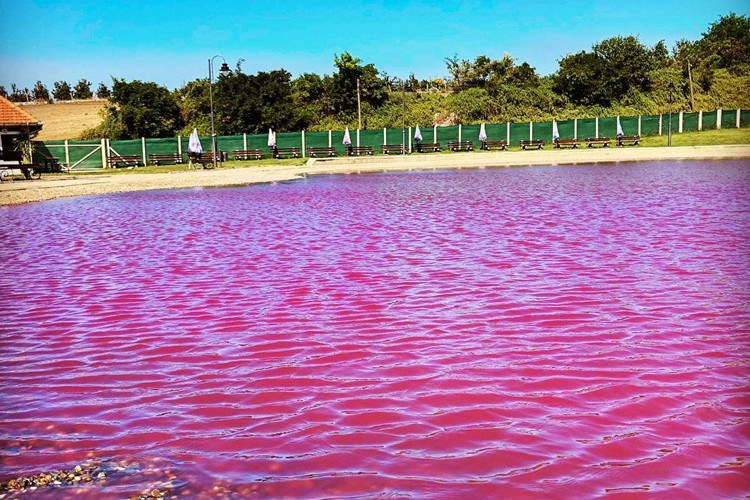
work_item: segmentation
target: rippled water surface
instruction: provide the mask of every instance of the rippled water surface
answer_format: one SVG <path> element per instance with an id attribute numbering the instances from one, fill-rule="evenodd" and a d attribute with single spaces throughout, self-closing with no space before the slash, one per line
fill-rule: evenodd
<path id="1" fill-rule="evenodd" d="M 152 487 L 185 496 L 393 497 L 438 498 L 549 496 L 577 498 L 643 492 L 685 498 L 738 497 L 750 492 L 750 308 L 750 163 L 746 162 L 687 162 L 420 172 L 319 177 L 292 183 L 239 188 L 151 192 L 62 200 L 0 210 L 2 321 L 0 325 L 0 480 L 95 459 L 130 465 L 99 484 L 51 490 L 46 495 L 130 496 Z"/>

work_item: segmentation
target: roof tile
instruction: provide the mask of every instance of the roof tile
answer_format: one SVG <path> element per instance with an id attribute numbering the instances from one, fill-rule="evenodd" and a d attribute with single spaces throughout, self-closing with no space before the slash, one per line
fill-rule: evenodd
<path id="1" fill-rule="evenodd" d="M 7 124 L 32 123 L 40 123 L 40 121 L 24 110 L 14 104 L 4 97 L 0 96 L 0 125 Z"/>

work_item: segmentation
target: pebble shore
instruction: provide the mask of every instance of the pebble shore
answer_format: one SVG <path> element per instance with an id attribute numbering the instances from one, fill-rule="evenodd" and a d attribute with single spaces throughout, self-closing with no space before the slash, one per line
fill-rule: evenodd
<path id="1" fill-rule="evenodd" d="M 440 154 L 413 154 L 405 156 L 384 156 L 320 159 L 312 159 L 302 166 L 275 165 L 257 165 L 247 161 L 247 166 L 212 170 L 189 170 L 186 164 L 184 171 L 153 174 L 134 172 L 129 174 L 109 175 L 105 174 L 93 175 L 71 173 L 63 176 L 44 176 L 39 180 L 13 180 L 0 183 L 0 205 L 17 205 L 61 198 L 146 190 L 204 187 L 236 186 L 287 181 L 311 175 L 357 173 L 390 171 L 477 168 L 494 168 L 531 165 L 554 165 L 669 160 L 693 160 L 750 159 L 750 145 L 730 145 L 726 146 L 708 146 L 640 148 L 608 148 L 564 150 L 477 152 Z"/>

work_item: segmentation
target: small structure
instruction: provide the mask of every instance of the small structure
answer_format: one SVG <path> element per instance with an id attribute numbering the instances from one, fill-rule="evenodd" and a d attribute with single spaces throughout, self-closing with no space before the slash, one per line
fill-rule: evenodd
<path id="1" fill-rule="evenodd" d="M 4 97 L 0 96 L 0 152 L 13 151 L 18 150 L 21 142 L 28 141 L 37 135 L 42 129 L 43 123 L 35 118 L 30 114 L 14 104 Z"/>
<path id="2" fill-rule="evenodd" d="M 3 179 L 12 174 L 15 169 L 22 172 L 26 178 L 30 178 L 34 169 L 30 158 L 24 158 L 24 151 L 30 151 L 30 139 L 37 135 L 42 128 L 43 124 L 28 113 L 0 95 L 0 169 Z"/>

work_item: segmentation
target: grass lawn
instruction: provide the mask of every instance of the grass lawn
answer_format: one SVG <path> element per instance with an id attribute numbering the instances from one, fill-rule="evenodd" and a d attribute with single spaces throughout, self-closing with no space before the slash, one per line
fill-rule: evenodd
<path id="1" fill-rule="evenodd" d="M 732 129 L 713 130 L 709 130 L 697 132 L 677 133 L 672 133 L 672 146 L 694 146 L 717 145 L 746 144 L 750 144 L 750 128 L 730 128 Z M 641 144 L 646 147 L 660 147 L 667 146 L 668 138 L 666 134 L 659 136 L 652 136 L 644 137 Z"/>

